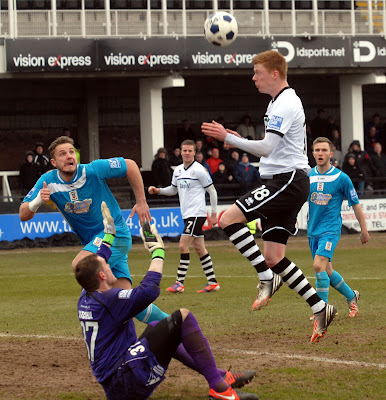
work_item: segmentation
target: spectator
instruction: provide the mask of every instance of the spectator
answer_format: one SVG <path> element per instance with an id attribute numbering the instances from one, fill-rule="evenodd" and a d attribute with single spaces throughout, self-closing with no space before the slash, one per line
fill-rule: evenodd
<path id="1" fill-rule="evenodd" d="M 196 134 L 193 130 L 191 126 L 191 122 L 187 119 L 184 119 L 181 126 L 177 129 L 177 141 L 176 146 L 180 147 L 182 142 L 185 140 L 194 140 L 194 142 L 197 138 Z M 169 185 L 170 181 L 168 184 Z"/>
<path id="2" fill-rule="evenodd" d="M 196 153 L 199 152 L 201 152 L 206 160 L 207 156 L 207 152 L 206 141 L 205 141 L 202 139 L 197 139 L 195 143 L 196 143 Z"/>
<path id="3" fill-rule="evenodd" d="M 370 154 L 370 156 L 375 168 L 375 177 L 378 178 L 384 178 L 382 179 L 375 180 L 374 185 L 374 189 L 380 190 L 381 189 L 385 189 L 386 187 L 386 155 L 382 154 L 382 146 L 380 143 L 376 142 L 373 147 L 374 151 L 374 152 Z"/>
<path id="4" fill-rule="evenodd" d="M 210 170 L 210 168 L 204 157 L 203 153 L 198 151 L 196 151 L 195 158 L 195 160 L 206 168 L 210 175 L 212 176 Z"/>
<path id="5" fill-rule="evenodd" d="M 228 171 L 231 175 L 234 175 L 234 172 L 236 168 L 240 161 L 240 154 L 238 150 L 237 149 L 233 149 L 231 152 L 230 158 L 225 161 Z"/>
<path id="6" fill-rule="evenodd" d="M 331 130 L 331 141 L 335 146 L 337 150 L 341 151 L 341 138 L 340 131 L 336 128 L 335 128 Z"/>
<path id="7" fill-rule="evenodd" d="M 334 160 L 334 164 L 333 165 L 338 168 L 341 169 L 343 161 L 343 156 L 341 151 L 337 149 L 334 143 L 332 141 L 332 151 L 333 155 L 331 159 L 332 160 Z"/>
<path id="8" fill-rule="evenodd" d="M 255 139 L 255 129 L 253 125 L 252 124 L 252 120 L 250 116 L 251 115 L 244 115 L 241 122 L 237 127 L 236 130 L 242 137 L 250 139 Z"/>
<path id="9" fill-rule="evenodd" d="M 370 184 L 371 177 L 375 176 L 375 169 L 371 159 L 369 155 L 366 151 L 361 150 L 360 142 L 358 140 L 354 140 L 350 145 L 349 149 L 349 153 L 355 154 L 356 160 L 356 164 L 360 169 L 364 175 L 366 183 L 366 187 L 371 190 L 372 188 Z M 345 160 L 347 160 L 347 156 L 346 154 Z"/>
<path id="10" fill-rule="evenodd" d="M 155 158 L 152 164 L 152 171 L 154 182 L 157 187 L 168 186 L 170 185 L 172 174 L 169 164 L 168 160 L 167 151 L 165 148 L 159 148 L 156 155 L 153 157 Z"/>
<path id="11" fill-rule="evenodd" d="M 372 116 L 371 120 L 366 122 L 364 127 L 364 131 L 365 133 L 368 132 L 370 127 L 374 126 L 375 128 L 375 138 L 376 142 L 379 142 L 380 141 L 381 121 L 380 115 L 377 113 L 376 113 Z"/>
<path id="12" fill-rule="evenodd" d="M 209 166 L 211 174 L 212 174 L 218 170 L 218 167 L 221 162 L 223 162 L 223 160 L 219 158 L 219 149 L 216 147 L 212 149 L 212 155 L 208 160 L 207 158 L 207 163 Z"/>
<path id="13" fill-rule="evenodd" d="M 182 162 L 181 150 L 179 146 L 178 148 L 177 145 L 173 150 L 171 158 L 170 156 L 169 165 L 172 166 L 176 166 L 182 164 L 183 160 Z"/>
<path id="14" fill-rule="evenodd" d="M 218 165 L 218 170 L 213 174 L 212 179 L 216 189 L 219 196 L 223 196 L 228 194 L 232 194 L 223 186 L 229 183 L 233 180 L 233 176 L 228 174 L 228 172 L 226 168 L 226 166 L 223 162 Z"/>
<path id="15" fill-rule="evenodd" d="M 325 114 L 325 110 L 323 109 L 318 109 L 317 114 L 317 116 L 312 120 L 310 125 L 311 131 L 312 141 L 316 139 L 318 137 L 325 137 L 330 138 L 331 134 L 329 130 L 329 124 Z"/>
<path id="16" fill-rule="evenodd" d="M 249 163 L 249 159 L 247 153 L 243 153 L 241 160 L 234 171 L 233 175 L 236 182 L 240 183 L 242 186 L 242 194 L 252 189 L 257 186 L 261 183 L 260 175 L 256 167 Z"/>
<path id="17" fill-rule="evenodd" d="M 374 151 L 373 147 L 376 142 L 377 142 L 376 138 L 377 134 L 375 125 L 373 125 L 369 127 L 368 130 L 365 135 L 364 140 L 365 145 L 365 150 L 369 153 L 375 152 Z"/>
<path id="18" fill-rule="evenodd" d="M 20 169 L 20 175 L 21 193 L 22 199 L 25 197 L 35 184 L 39 177 L 39 170 L 38 166 L 34 163 L 34 159 L 35 155 L 33 151 L 27 151 L 25 155 L 25 161 L 22 165 Z"/>
<path id="19" fill-rule="evenodd" d="M 339 132 L 340 129 L 338 123 L 337 125 L 335 117 L 330 115 L 327 119 L 328 123 L 328 129 L 330 133 L 330 137 L 332 138 L 332 132 L 333 130 L 337 130 Z"/>
<path id="20" fill-rule="evenodd" d="M 48 156 L 44 154 L 44 144 L 41 142 L 37 142 L 35 146 L 35 154 L 34 163 L 37 167 L 39 172 L 39 177 L 49 170 L 53 169 L 50 160 Z"/>
<path id="21" fill-rule="evenodd" d="M 359 194 L 363 194 L 363 193 L 365 186 L 365 177 L 363 172 L 359 166 L 357 164 L 356 159 L 356 155 L 353 153 L 348 153 L 342 169 L 351 179 L 353 183 L 355 188 L 359 193 Z"/>

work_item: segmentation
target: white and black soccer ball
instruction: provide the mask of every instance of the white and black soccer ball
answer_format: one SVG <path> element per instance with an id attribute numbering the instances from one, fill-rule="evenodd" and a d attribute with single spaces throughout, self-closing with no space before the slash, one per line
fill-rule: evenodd
<path id="1" fill-rule="evenodd" d="M 204 24 L 204 29 L 205 37 L 210 43 L 215 45 L 224 47 L 230 45 L 236 39 L 238 32 L 238 25 L 235 17 L 228 13 L 223 11 L 219 11 L 211 15 L 206 20 Z"/>

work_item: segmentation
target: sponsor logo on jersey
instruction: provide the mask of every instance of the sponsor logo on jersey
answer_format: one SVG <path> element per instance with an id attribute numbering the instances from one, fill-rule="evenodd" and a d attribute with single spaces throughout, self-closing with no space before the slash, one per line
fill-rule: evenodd
<path id="1" fill-rule="evenodd" d="M 328 194 L 313 192 L 310 197 L 310 201 L 316 204 L 317 205 L 327 205 L 331 198 L 332 198 L 332 194 Z"/>
<path id="2" fill-rule="evenodd" d="M 66 203 L 64 211 L 68 213 L 81 214 L 88 213 L 90 209 L 90 207 L 92 203 L 92 199 L 86 199 L 86 200 L 71 202 Z"/>
<path id="3" fill-rule="evenodd" d="M 93 318 L 92 311 L 86 311 L 78 310 L 78 315 L 79 319 L 86 320 L 92 320 Z"/>
<path id="4" fill-rule="evenodd" d="M 128 290 L 121 290 L 118 294 L 118 298 L 121 299 L 125 299 L 130 298 L 132 291 L 132 289 Z"/>
<path id="5" fill-rule="evenodd" d="M 280 130 L 283 122 L 283 118 L 278 116 L 273 115 L 269 120 L 268 124 L 268 128 L 271 128 L 276 130 Z"/>
<path id="6" fill-rule="evenodd" d="M 319 191 L 323 191 L 324 185 L 324 183 L 320 182 L 317 184 L 317 190 Z"/>
<path id="7" fill-rule="evenodd" d="M 119 160 L 116 158 L 110 158 L 112 159 L 108 159 L 110 166 L 110 168 L 114 168 L 117 169 L 121 168 L 121 164 Z"/>
<path id="8" fill-rule="evenodd" d="M 252 205 L 254 201 L 252 197 L 249 197 L 245 199 L 245 201 L 248 206 Z"/>
<path id="9" fill-rule="evenodd" d="M 189 189 L 191 185 L 185 180 L 183 182 L 179 182 L 179 187 L 182 189 Z"/>
<path id="10" fill-rule="evenodd" d="M 34 186 L 28 193 L 26 197 L 29 197 L 33 195 L 33 193 L 37 190 Z"/>
<path id="11" fill-rule="evenodd" d="M 102 238 L 98 237 L 96 237 L 93 242 L 93 246 L 94 245 L 98 247 L 100 247 L 102 243 Z"/>
<path id="12" fill-rule="evenodd" d="M 73 201 L 78 201 L 79 199 L 77 193 L 77 192 L 78 191 L 74 190 L 69 192 L 70 200 Z"/>
<path id="13" fill-rule="evenodd" d="M 332 247 L 332 242 L 326 242 L 325 249 L 325 250 L 330 251 L 331 251 Z"/>
<path id="14" fill-rule="evenodd" d="M 353 190 L 350 190 L 350 195 L 352 200 L 356 200 L 358 199 L 358 195 L 355 189 L 351 189 Z"/>

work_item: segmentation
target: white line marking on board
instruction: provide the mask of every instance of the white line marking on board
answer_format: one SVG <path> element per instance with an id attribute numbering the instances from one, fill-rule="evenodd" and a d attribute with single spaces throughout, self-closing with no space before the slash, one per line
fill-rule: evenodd
<path id="1" fill-rule="evenodd" d="M 323 363 L 330 363 L 354 366 L 358 366 L 362 367 L 386 369 L 386 364 L 380 363 L 372 363 L 357 361 L 349 361 L 323 357 L 311 356 L 306 356 L 295 354 L 288 354 L 269 352 L 263 352 L 247 350 L 235 349 L 227 349 L 222 347 L 217 350 L 222 351 L 230 353 L 241 354 L 256 356 L 261 356 L 267 355 L 271 357 L 292 359 L 296 359 L 308 361 L 315 361 Z M 0 337 L 7 338 L 24 338 L 47 339 L 72 340 L 79 341 L 83 341 L 83 338 L 73 337 L 60 336 L 42 335 L 21 335 L 5 333 L 0 333 Z M 214 346 L 215 349 L 218 346 Z"/>

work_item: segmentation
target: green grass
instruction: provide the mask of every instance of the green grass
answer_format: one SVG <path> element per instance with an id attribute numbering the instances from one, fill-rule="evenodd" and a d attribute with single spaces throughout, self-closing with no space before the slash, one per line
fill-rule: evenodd
<path id="1" fill-rule="evenodd" d="M 210 342 L 219 365 L 258 369 L 258 376 L 246 389 L 258 393 L 262 400 L 287 399 L 351 399 L 386 399 L 386 333 L 386 302 L 384 294 L 386 285 L 386 236 L 373 234 L 372 242 L 360 247 L 358 237 L 343 237 L 334 257 L 333 264 L 351 286 L 361 292 L 360 315 L 354 319 L 349 319 L 347 303 L 339 293 L 331 288 L 329 302 L 338 307 L 339 315 L 331 326 L 325 340 L 315 345 L 308 343 L 312 331 L 311 310 L 303 300 L 288 288 L 283 287 L 264 310 L 252 312 L 250 308 L 256 294 L 257 276 L 250 264 L 227 242 L 208 242 L 207 247 L 212 257 L 216 274 L 221 286 L 219 293 L 199 295 L 195 292 L 207 283 L 196 255 L 192 253 L 184 294 L 171 295 L 164 289 L 174 282 L 179 258 L 177 243 L 168 244 L 161 294 L 156 303 L 160 308 L 169 313 L 180 307 L 186 307 L 194 313 Z M 69 248 L 62 251 L 38 250 L 23 252 L 5 252 L 0 259 L 0 335 L 44 335 L 58 337 L 81 337 L 76 314 L 76 305 L 80 289 L 71 273 L 71 261 L 79 249 Z M 153 395 L 154 399 L 188 399 L 207 398 L 205 380 L 195 375 L 192 382 L 187 381 L 183 397 L 180 397 L 181 387 L 174 382 L 180 371 L 172 368 L 166 379 Z M 310 279 L 311 285 L 315 284 L 311 258 L 305 237 L 289 242 L 287 257 L 294 261 Z M 134 246 L 129 255 L 129 262 L 135 285 L 139 283 L 149 264 L 149 254 L 140 246 Z M 103 399 L 86 385 L 82 394 L 76 389 L 30 398 L 70 400 Z M 0 384 L 0 399 L 8 400 L 6 389 Z M 1 342 L 27 339 L 2 337 Z M 143 331 L 143 325 L 137 322 L 138 331 Z M 44 379 L 40 385 L 44 394 Z"/>

